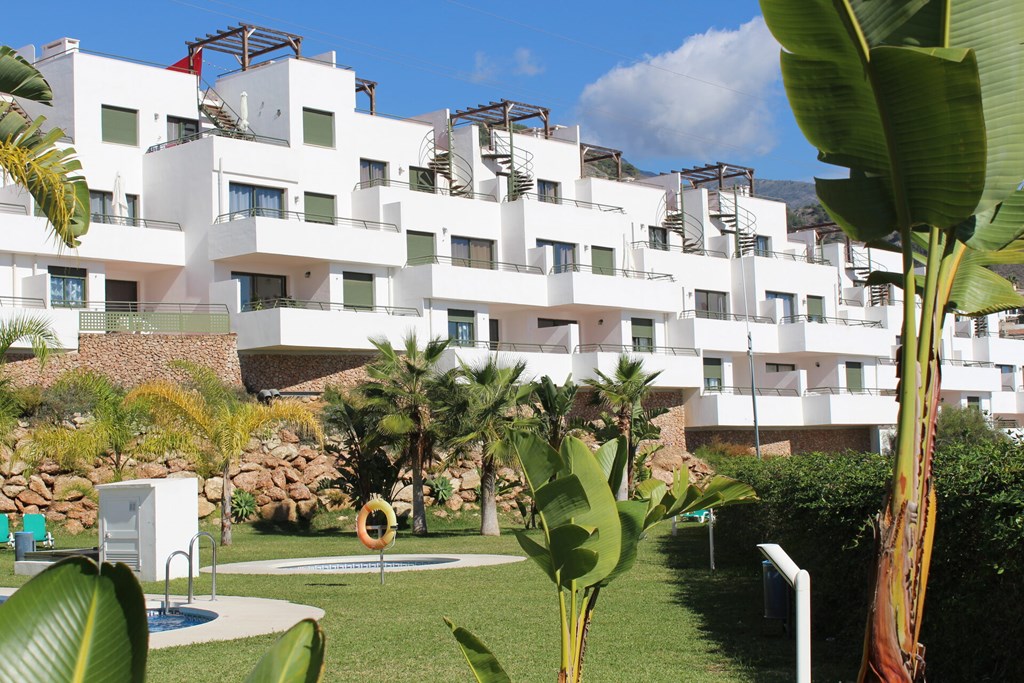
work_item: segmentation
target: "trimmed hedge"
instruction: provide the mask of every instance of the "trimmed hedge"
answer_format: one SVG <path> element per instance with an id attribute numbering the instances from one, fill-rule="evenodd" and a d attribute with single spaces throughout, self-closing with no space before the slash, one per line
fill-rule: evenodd
<path id="1" fill-rule="evenodd" d="M 959 443 L 950 445 L 936 454 L 935 465 L 938 511 L 935 545 L 922 633 L 930 682 L 1024 680 L 1024 660 L 1015 653 L 1024 633 L 1024 447 L 1010 443 Z M 892 458 L 875 454 L 810 454 L 759 461 L 752 457 L 711 458 L 716 471 L 753 485 L 762 500 L 761 504 L 723 509 L 719 515 L 723 533 L 716 534 L 719 564 L 753 564 L 762 559 L 754 546 L 761 542 L 778 542 L 812 577 L 813 621 L 816 637 L 833 637 L 850 643 L 851 651 L 860 651 L 875 562 L 874 536 L 871 521 L 880 508 L 892 471 Z"/>

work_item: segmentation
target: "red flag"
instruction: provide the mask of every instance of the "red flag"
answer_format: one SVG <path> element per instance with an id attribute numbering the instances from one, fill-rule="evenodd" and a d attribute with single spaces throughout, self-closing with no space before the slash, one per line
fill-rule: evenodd
<path id="1" fill-rule="evenodd" d="M 202 47 L 199 47 L 191 57 L 187 56 L 167 68 L 169 70 L 194 74 L 201 77 L 202 65 Z"/>

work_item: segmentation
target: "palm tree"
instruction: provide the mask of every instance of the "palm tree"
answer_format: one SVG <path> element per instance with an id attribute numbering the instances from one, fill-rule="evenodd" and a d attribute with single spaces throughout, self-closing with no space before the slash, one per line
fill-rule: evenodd
<path id="1" fill-rule="evenodd" d="M 193 374 L 194 383 L 204 390 L 189 388 L 164 380 L 157 380 L 145 383 L 128 394 L 127 401 L 145 400 L 159 422 L 188 436 L 190 442 L 188 450 L 198 453 L 222 470 L 223 484 L 221 515 L 221 546 L 232 544 L 231 488 L 230 467 L 241 455 L 249 439 L 278 423 L 290 423 L 310 431 L 322 442 L 323 433 L 317 418 L 306 406 L 291 400 L 282 400 L 266 405 L 240 399 L 227 388 L 219 388 L 210 380 L 216 376 L 207 369 L 198 369 L 192 365 L 178 364 Z"/>
<path id="2" fill-rule="evenodd" d="M 16 424 L 21 411 L 20 406 L 14 394 L 10 378 L 2 375 L 6 355 L 14 344 L 23 340 L 29 343 L 35 356 L 41 365 L 45 365 L 50 350 L 59 347 L 60 343 L 48 320 L 44 317 L 25 314 L 20 314 L 0 322 L 0 435 L 6 437 Z"/>
<path id="3" fill-rule="evenodd" d="M 433 448 L 440 435 L 440 426 L 435 419 L 437 366 L 449 341 L 434 337 L 421 349 L 415 332 L 410 332 L 403 341 L 403 350 L 396 350 L 387 338 L 370 338 L 379 355 L 365 367 L 370 380 L 360 388 L 367 405 L 380 415 L 376 428 L 386 436 L 395 438 L 402 443 L 403 459 L 412 470 L 413 533 L 420 536 L 428 533 L 423 495 L 423 468 L 433 457 Z"/>
<path id="4" fill-rule="evenodd" d="M 446 392 L 445 422 L 452 431 L 451 445 L 459 447 L 480 443 L 483 447 L 481 466 L 481 534 L 487 536 L 500 536 L 495 496 L 496 473 L 499 465 L 514 463 L 517 457 L 511 446 L 511 437 L 515 432 L 537 425 L 537 420 L 523 416 L 522 409 L 528 402 L 533 391 L 533 385 L 520 383 L 527 364 L 519 360 L 511 366 L 501 366 L 493 356 L 476 368 L 463 364 Z"/>
<path id="5" fill-rule="evenodd" d="M 552 379 L 546 375 L 532 385 L 532 396 L 535 402 L 532 406 L 535 416 L 539 421 L 539 431 L 551 447 L 557 451 L 562 439 L 570 429 L 569 416 L 575 404 L 575 398 L 579 388 L 577 384 L 573 383 L 571 373 L 561 386 L 556 385 Z"/>
<path id="6" fill-rule="evenodd" d="M 635 445 L 632 434 L 632 426 L 635 410 L 642 408 L 643 401 L 651 391 L 654 380 L 660 375 L 660 371 L 650 373 L 644 372 L 643 359 L 633 358 L 624 353 L 619 356 L 613 376 L 610 377 L 599 370 L 594 370 L 597 377 L 584 380 L 584 383 L 595 391 L 595 402 L 609 406 L 615 413 L 619 434 L 625 437 L 630 449 L 627 465 L 627 475 L 617 495 L 619 500 L 626 500 L 633 491 L 634 477 Z"/>
<path id="7" fill-rule="evenodd" d="M 395 445 L 394 440 L 375 428 L 379 418 L 360 393 L 328 386 L 323 395 L 326 404 L 322 418 L 325 426 L 339 433 L 347 454 L 345 463 L 354 476 L 355 481 L 348 477 L 343 477 L 345 484 L 357 505 L 362 506 L 377 494 L 389 500 L 397 477 L 397 463 L 393 464 L 386 450 Z"/>
<path id="8" fill-rule="evenodd" d="M 45 79 L 37 70 L 10 47 L 0 45 L 0 95 L 7 96 L 0 99 L 0 171 L 16 184 L 26 188 L 49 221 L 57 238 L 64 246 L 75 247 L 79 243 L 77 238 L 86 233 L 89 226 L 89 191 L 84 178 L 75 174 L 82 168 L 72 148 L 58 149 L 56 143 L 64 133 L 59 129 L 42 132 L 43 116 L 30 121 L 15 103 L 13 97 L 49 105 L 53 98 L 53 93 Z"/>

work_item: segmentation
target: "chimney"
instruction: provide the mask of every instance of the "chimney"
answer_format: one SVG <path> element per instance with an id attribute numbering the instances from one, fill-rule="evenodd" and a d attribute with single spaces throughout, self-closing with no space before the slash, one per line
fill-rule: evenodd
<path id="1" fill-rule="evenodd" d="M 63 37 L 59 39 L 43 46 L 40 59 L 44 59 L 66 53 L 78 51 L 80 41 L 73 38 Z"/>

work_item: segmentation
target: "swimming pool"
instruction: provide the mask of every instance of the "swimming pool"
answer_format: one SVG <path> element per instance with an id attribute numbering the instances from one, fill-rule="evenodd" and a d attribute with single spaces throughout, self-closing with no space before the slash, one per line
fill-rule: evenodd
<path id="1" fill-rule="evenodd" d="M 349 556 L 335 556 L 279 559 L 222 564 L 218 565 L 218 574 L 262 574 L 266 575 L 375 573 L 380 571 L 379 555 L 353 555 Z M 386 573 L 425 570 L 433 570 L 491 566 L 525 560 L 525 556 L 477 554 L 391 554 L 384 557 L 384 568 Z M 210 567 L 202 567 L 201 572 L 208 572 Z"/>
<path id="2" fill-rule="evenodd" d="M 279 565 L 278 569 L 314 572 L 374 571 L 380 569 L 380 560 L 370 560 L 344 561 L 320 563 L 285 564 Z M 419 568 L 456 562 L 457 558 L 430 557 L 422 559 L 391 559 L 385 558 L 384 563 L 385 570 L 402 568 Z"/>
<path id="3" fill-rule="evenodd" d="M 165 612 L 160 609 L 146 609 L 149 634 L 176 630 L 207 623 L 215 619 L 218 615 L 207 613 L 202 614 L 185 612 L 173 608 Z M 0 595 L 0 604 L 4 603 L 8 597 Z"/>

